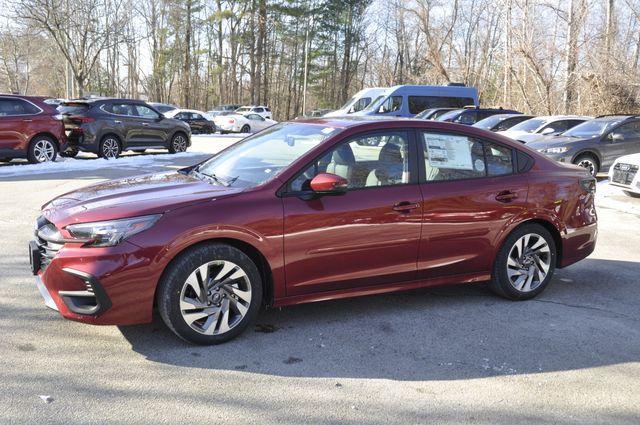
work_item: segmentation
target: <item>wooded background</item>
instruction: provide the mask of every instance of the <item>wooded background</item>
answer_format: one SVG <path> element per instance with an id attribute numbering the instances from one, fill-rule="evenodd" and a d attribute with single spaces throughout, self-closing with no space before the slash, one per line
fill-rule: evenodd
<path id="1" fill-rule="evenodd" d="M 459 82 L 479 88 L 483 105 L 510 107 L 534 114 L 576 113 L 599 114 L 618 112 L 638 113 L 638 89 L 640 81 L 640 0 L 241 0 L 0 0 L 0 92 L 69 97 L 92 93 L 103 95 L 140 98 L 207 110 L 221 103 L 265 104 L 271 107 L 277 120 L 302 115 L 307 78 L 306 108 L 336 108 L 362 87 Z"/>

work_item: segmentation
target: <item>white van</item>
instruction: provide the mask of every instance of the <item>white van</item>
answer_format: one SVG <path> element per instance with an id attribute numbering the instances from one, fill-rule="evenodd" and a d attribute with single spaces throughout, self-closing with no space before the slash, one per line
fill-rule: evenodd
<path id="1" fill-rule="evenodd" d="M 379 87 L 367 88 L 358 92 L 340 108 L 323 116 L 330 117 L 342 116 L 361 111 L 371 104 L 371 102 L 375 100 L 384 93 L 388 89 Z"/>

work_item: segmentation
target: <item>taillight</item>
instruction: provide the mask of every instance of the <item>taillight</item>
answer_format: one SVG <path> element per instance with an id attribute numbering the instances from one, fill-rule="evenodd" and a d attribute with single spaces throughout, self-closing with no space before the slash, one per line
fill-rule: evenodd
<path id="1" fill-rule="evenodd" d="M 228 122 L 229 124 L 233 124 L 235 123 L 235 119 L 229 119 Z"/>
<path id="2" fill-rule="evenodd" d="M 90 123 L 95 121 L 95 118 L 91 117 L 83 116 L 71 116 L 70 119 L 71 120 L 75 122 L 83 124 L 86 123 Z"/>
<path id="3" fill-rule="evenodd" d="M 584 191 L 591 194 L 595 194 L 596 190 L 596 179 L 592 177 L 587 177 L 589 178 L 584 178 L 580 180 L 580 185 Z"/>

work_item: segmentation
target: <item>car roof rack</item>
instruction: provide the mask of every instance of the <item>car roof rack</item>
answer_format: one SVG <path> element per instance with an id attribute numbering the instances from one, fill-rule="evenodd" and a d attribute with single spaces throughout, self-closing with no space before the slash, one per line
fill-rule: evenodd
<path id="1" fill-rule="evenodd" d="M 637 113 L 628 113 L 630 114 L 624 113 L 615 113 L 613 114 L 608 114 L 600 115 L 595 117 L 596 119 L 601 118 L 603 118 L 613 116 L 625 116 L 628 118 L 640 117 Z"/>

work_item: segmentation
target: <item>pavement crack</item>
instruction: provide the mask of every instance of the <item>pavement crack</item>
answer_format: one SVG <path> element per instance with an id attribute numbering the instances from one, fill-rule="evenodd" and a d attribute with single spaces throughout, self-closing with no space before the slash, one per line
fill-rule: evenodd
<path id="1" fill-rule="evenodd" d="M 567 307 L 574 308 L 582 309 L 601 312 L 610 314 L 618 317 L 634 321 L 640 321 L 640 318 L 638 318 L 621 313 L 605 309 L 594 307 L 568 303 L 557 301 L 541 299 L 532 299 L 530 301 L 560 305 Z"/>

